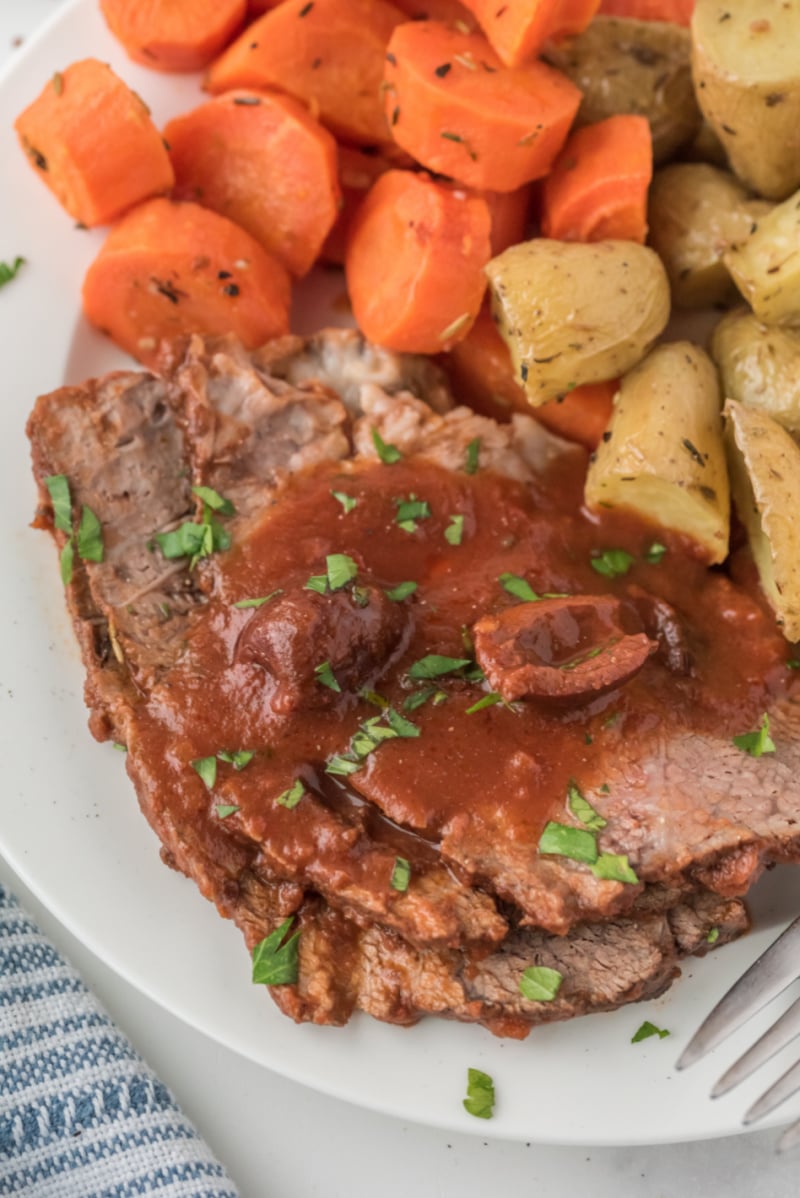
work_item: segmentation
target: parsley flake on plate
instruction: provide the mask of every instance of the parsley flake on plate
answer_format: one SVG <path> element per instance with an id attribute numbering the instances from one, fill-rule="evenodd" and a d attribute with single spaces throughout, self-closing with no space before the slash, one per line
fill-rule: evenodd
<path id="1" fill-rule="evenodd" d="M 0 288 L 3 287 L 15 278 L 26 261 L 23 257 L 17 256 L 10 265 L 4 261 L 0 261 Z"/>
<path id="2" fill-rule="evenodd" d="M 463 1101 L 464 1109 L 470 1114 L 477 1118 L 488 1119 L 492 1118 L 495 1101 L 495 1091 L 492 1078 L 484 1072 L 473 1068 L 468 1068 L 467 1096 Z"/>
<path id="3" fill-rule="evenodd" d="M 633 555 L 622 549 L 608 549 L 592 557 L 590 564 L 595 571 L 605 577 L 612 578 L 627 574 L 635 560 Z"/>
<path id="4" fill-rule="evenodd" d="M 645 1020 L 631 1038 L 631 1043 L 637 1043 L 655 1036 L 663 1039 L 670 1035 L 669 1030 L 660 1028 L 647 1020 Z"/>
<path id="5" fill-rule="evenodd" d="M 299 930 L 285 940 L 295 918 L 291 916 L 268 936 L 255 946 L 252 952 L 252 981 L 256 984 L 274 985 L 293 984 L 297 981 L 299 964 Z"/>

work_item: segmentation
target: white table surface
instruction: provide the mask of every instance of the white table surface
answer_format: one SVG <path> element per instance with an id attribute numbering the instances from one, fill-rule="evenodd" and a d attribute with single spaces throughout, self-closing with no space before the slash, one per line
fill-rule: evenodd
<path id="1" fill-rule="evenodd" d="M 618 1198 L 794 1198 L 800 1190 L 800 1152 L 781 1158 L 774 1156 L 775 1131 L 710 1142 L 631 1149 L 563 1148 L 492 1141 L 490 1123 L 483 1130 L 486 1138 L 445 1133 L 404 1123 L 331 1100 L 250 1063 L 195 1032 L 122 981 L 63 928 L 26 889 L 0 857 L 0 881 L 15 891 L 58 947 L 71 960 L 145 1058 L 155 1068 L 229 1170 L 245 1198 L 481 1198 L 499 1191 L 508 1196 Z M 0 66 L 13 54 L 17 45 L 57 8 L 61 0 L 0 0 Z M 10 121 L 15 114 L 0 111 L 0 119 Z"/>

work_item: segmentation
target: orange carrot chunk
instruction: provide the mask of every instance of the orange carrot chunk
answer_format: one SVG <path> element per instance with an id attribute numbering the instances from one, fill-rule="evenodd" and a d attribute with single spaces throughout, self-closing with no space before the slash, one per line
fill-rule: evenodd
<path id="1" fill-rule="evenodd" d="M 485 200 L 408 171 L 390 171 L 377 180 L 358 212 L 351 228 L 346 258 L 346 277 L 354 315 L 366 338 L 395 351 L 431 353 L 447 349 L 466 335 L 480 308 L 487 283 L 483 269 L 491 256 L 489 211 Z"/>
<path id="2" fill-rule="evenodd" d="M 652 140 L 647 118 L 636 115 L 617 115 L 576 130 L 570 137 L 543 186 L 541 226 L 545 236 L 559 240 L 591 242 L 608 239 L 632 240 L 643 244 L 647 233 L 647 194 L 653 171 Z"/>
<path id="3" fill-rule="evenodd" d="M 404 20 L 404 14 L 385 0 L 286 0 L 251 25 L 214 63 L 206 79 L 206 89 L 215 94 L 237 88 L 277 88 L 306 103 L 321 122 L 342 138 L 361 145 L 391 141 L 379 97 L 385 50 L 393 29 Z"/>
<path id="4" fill-rule="evenodd" d="M 599 12 L 603 15 L 674 23 L 689 27 L 695 6 L 695 0 L 601 0 Z"/>
<path id="5" fill-rule="evenodd" d="M 505 67 L 482 35 L 462 33 L 439 22 L 411 22 L 397 28 L 389 43 L 385 72 L 384 104 L 395 141 L 426 167 L 474 188 L 508 192 L 547 174 L 567 135 L 581 100 L 581 93 L 565 76 L 538 61 L 522 67 Z"/>
<path id="6" fill-rule="evenodd" d="M 529 218 L 532 202 L 532 186 L 526 186 L 510 192 L 500 192 L 486 191 L 480 193 L 486 201 L 489 208 L 491 223 L 491 238 L 492 256 L 496 257 L 506 249 L 525 240 L 528 230 Z"/>
<path id="7" fill-rule="evenodd" d="M 248 0 L 132 0 L 100 0 L 100 8 L 111 31 L 133 60 L 155 69 L 174 72 L 199 70 L 209 64 L 238 31 L 245 21 Z"/>
<path id="8" fill-rule="evenodd" d="M 513 67 L 534 58 L 548 39 L 573 35 L 583 31 L 597 12 L 600 0 L 505 0 L 504 4 L 496 0 L 462 0 L 476 17 L 486 37 L 503 62 Z"/>
<path id="9" fill-rule="evenodd" d="M 381 175 L 393 168 L 393 164 L 382 154 L 367 152 L 361 149 L 342 145 L 338 147 L 338 177 L 341 194 L 341 205 L 337 219 L 322 248 L 321 256 L 325 261 L 344 265 L 349 231 L 356 213 L 372 186 Z"/>
<path id="10" fill-rule="evenodd" d="M 508 421 L 515 412 L 523 412 L 531 415 L 550 430 L 591 450 L 596 448 L 609 422 L 614 396 L 618 388 L 616 380 L 577 387 L 561 398 L 535 408 L 531 408 L 524 391 L 517 383 L 509 352 L 492 319 L 488 307 L 484 306 L 467 336 L 439 360 L 449 376 L 456 400 L 467 404 L 480 413 L 501 421 Z"/>
<path id="11" fill-rule="evenodd" d="M 32 166 L 75 221 L 90 227 L 110 222 L 134 204 L 169 190 L 175 180 L 167 151 L 143 101 L 105 64 L 91 58 L 74 63 L 49 81 L 37 99 L 16 118 L 15 130 Z"/>
<path id="12" fill-rule="evenodd" d="M 290 284 L 286 271 L 252 237 L 229 220 L 195 204 L 154 199 L 131 211 L 111 232 L 83 281 L 83 308 L 89 321 L 147 366 L 155 362 L 159 342 L 193 332 L 212 334 L 234 333 L 248 349 L 289 331 Z"/>
<path id="13" fill-rule="evenodd" d="M 250 234 L 295 276 L 302 276 L 311 268 L 339 212 L 336 144 L 331 134 L 310 116 L 302 104 L 288 96 L 239 90 L 213 99 L 169 123 L 164 131 L 176 177 L 175 199 L 195 201 L 233 220 Z"/>
<path id="14" fill-rule="evenodd" d="M 406 15 L 406 19 L 417 20 L 437 20 L 449 23 L 457 22 L 468 31 L 474 31 L 477 27 L 477 22 L 475 18 L 465 5 L 456 0 L 394 0 L 395 5 Z"/>

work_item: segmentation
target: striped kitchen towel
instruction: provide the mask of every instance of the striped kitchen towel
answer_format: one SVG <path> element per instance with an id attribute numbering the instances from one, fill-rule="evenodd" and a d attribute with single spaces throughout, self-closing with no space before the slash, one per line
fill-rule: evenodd
<path id="1" fill-rule="evenodd" d="M 163 1198 L 237 1198 L 237 1192 L 224 1169 L 177 1106 L 173 1098 L 99 1006 L 80 979 L 13 898 L 0 885 L 0 1196 L 23 1195 L 27 1198 L 134 1198 L 155 1193 Z"/>

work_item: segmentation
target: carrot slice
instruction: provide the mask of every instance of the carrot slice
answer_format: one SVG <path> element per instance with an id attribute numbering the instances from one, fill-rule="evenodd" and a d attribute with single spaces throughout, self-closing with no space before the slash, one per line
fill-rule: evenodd
<path id="1" fill-rule="evenodd" d="M 651 20 L 674 23 L 689 27 L 695 6 L 695 0 L 601 0 L 599 12 L 604 15 L 645 20 Z"/>
<path id="2" fill-rule="evenodd" d="M 486 201 L 489 208 L 491 223 L 491 239 L 492 257 L 498 256 L 506 249 L 526 239 L 532 202 L 532 187 L 526 186 L 510 192 L 500 192 L 486 191 L 480 193 Z"/>
<path id="3" fill-rule="evenodd" d="M 476 17 L 486 37 L 503 62 L 513 67 L 534 58 L 548 39 L 573 35 L 583 31 L 597 12 L 600 0 L 506 0 L 505 4 L 494 0 L 462 0 Z"/>
<path id="4" fill-rule="evenodd" d="M 175 199 L 196 201 L 234 221 L 249 233 L 296 277 L 309 271 L 338 215 L 339 197 L 336 144 L 331 134 L 315 121 L 297 100 L 277 94 L 236 91 L 213 99 L 169 123 L 164 131 L 176 177 Z"/>
<path id="5" fill-rule="evenodd" d="M 449 377 L 456 399 L 467 404 L 480 413 L 500 421 L 508 421 L 515 412 L 530 414 L 550 430 L 591 450 L 596 448 L 609 421 L 614 396 L 618 387 L 616 380 L 577 387 L 560 399 L 532 409 L 523 389 L 517 383 L 509 352 L 492 319 L 488 306 L 484 306 L 466 337 L 439 359 Z"/>
<path id="6" fill-rule="evenodd" d="M 191 71 L 203 68 L 215 57 L 239 30 L 246 16 L 247 0 L 118 0 L 100 0 L 100 8 L 112 33 L 122 44 L 132 59 L 154 69 L 177 72 Z"/>
<path id="7" fill-rule="evenodd" d="M 204 86 L 214 94 L 237 88 L 277 88 L 308 104 L 313 114 L 338 135 L 359 145 L 391 141 L 379 97 L 385 50 L 393 29 L 404 20 L 404 14 L 385 0 L 287 0 L 252 24 L 212 66 Z"/>
<path id="8" fill-rule="evenodd" d="M 402 25 L 392 35 L 386 56 L 384 101 L 395 141 L 426 167 L 475 188 L 510 192 L 547 173 L 566 137 L 581 100 L 581 92 L 564 76 L 540 62 L 520 67 L 505 67 L 482 35 L 462 33 L 439 22 L 415 22 Z"/>
<path id="9" fill-rule="evenodd" d="M 487 283 L 483 270 L 491 255 L 489 209 L 484 199 L 407 171 L 390 171 L 378 179 L 356 215 L 351 229 L 346 258 L 346 277 L 354 315 L 366 338 L 397 351 L 431 353 L 444 350 L 466 335 L 480 308 Z"/>
<path id="10" fill-rule="evenodd" d="M 32 166 L 68 212 L 78 222 L 90 227 L 110 222 L 134 204 L 170 189 L 175 180 L 167 151 L 143 101 L 105 64 L 90 58 L 75 63 L 51 79 L 36 100 L 17 117 L 15 130 Z"/>
<path id="11" fill-rule="evenodd" d="M 144 364 L 154 364 L 159 341 L 192 332 L 214 334 L 235 333 L 248 349 L 288 332 L 290 289 L 287 272 L 252 237 L 229 220 L 195 204 L 154 199 L 131 211 L 111 232 L 87 274 L 83 286 L 83 307 L 89 321 Z"/>
<path id="12" fill-rule="evenodd" d="M 652 139 L 647 118 L 637 115 L 621 114 L 576 130 L 572 133 L 543 186 L 541 224 L 544 235 L 553 239 L 588 242 L 609 239 L 631 240 L 644 244 L 647 231 L 647 194 L 653 171 Z"/>
<path id="13" fill-rule="evenodd" d="M 341 195 L 340 210 L 337 219 L 324 244 L 320 256 L 326 261 L 344 266 L 349 231 L 356 213 L 372 186 L 381 175 L 392 169 L 393 165 L 385 155 L 343 145 L 338 147 L 338 178 Z"/>

